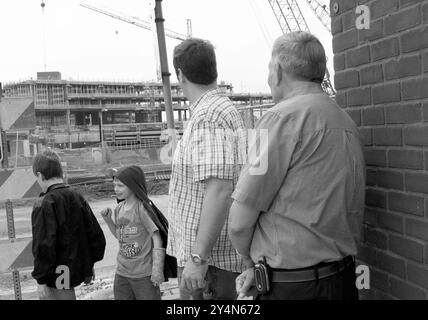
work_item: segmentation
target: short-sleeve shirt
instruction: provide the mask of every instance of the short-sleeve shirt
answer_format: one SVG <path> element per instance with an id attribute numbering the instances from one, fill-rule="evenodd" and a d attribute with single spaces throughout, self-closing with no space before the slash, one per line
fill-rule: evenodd
<path id="1" fill-rule="evenodd" d="M 169 193 L 169 206 L 168 210 L 169 230 L 167 253 L 176 257 L 178 266 L 183 267 L 189 258 L 196 239 L 206 188 L 206 180 L 212 177 L 231 181 L 235 187 L 246 152 L 245 126 L 238 111 L 227 97 L 219 89 L 208 91 L 190 106 L 191 116 L 181 139 L 178 143 L 173 159 Z M 238 272 L 242 271 L 242 262 L 232 245 L 228 235 L 228 223 L 227 220 L 211 253 L 209 264 L 228 271 Z"/>
<path id="2" fill-rule="evenodd" d="M 116 229 L 116 233 L 119 244 L 119 252 L 117 258 L 117 273 L 123 277 L 136 278 L 150 276 L 152 271 L 152 234 L 159 229 L 148 215 L 142 203 L 137 201 L 132 208 L 126 210 L 123 202 L 119 203 L 115 209 Z"/>
<path id="3" fill-rule="evenodd" d="M 251 164 L 245 165 L 232 198 L 253 208 L 260 212 L 251 245 L 251 256 L 254 261 L 258 261 L 264 256 L 271 267 L 290 269 L 308 267 L 318 263 L 339 260 L 348 255 L 356 255 L 364 208 L 365 180 L 365 166 L 362 148 L 356 126 L 349 116 L 332 100 L 325 93 L 315 94 L 300 95 L 281 102 L 266 112 L 257 125 L 257 129 L 266 129 L 268 133 L 267 146 L 260 148 L 259 161 L 267 161 L 267 171 L 263 174 L 251 174 Z"/>

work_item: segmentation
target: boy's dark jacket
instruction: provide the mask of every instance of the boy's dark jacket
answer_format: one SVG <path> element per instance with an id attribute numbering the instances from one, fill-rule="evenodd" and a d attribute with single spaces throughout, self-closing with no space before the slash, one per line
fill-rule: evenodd
<path id="1" fill-rule="evenodd" d="M 50 186 L 46 192 L 34 204 L 32 215 L 32 229 L 33 237 L 32 250 L 34 258 L 34 268 L 32 275 L 39 284 L 45 284 L 50 287 L 56 287 L 56 278 L 62 274 L 56 274 L 56 268 L 61 265 L 68 266 L 70 273 L 70 287 L 75 287 L 79 285 L 88 277 L 92 276 L 94 263 L 103 259 L 106 243 L 103 232 L 86 200 L 67 185 L 61 183 Z"/>

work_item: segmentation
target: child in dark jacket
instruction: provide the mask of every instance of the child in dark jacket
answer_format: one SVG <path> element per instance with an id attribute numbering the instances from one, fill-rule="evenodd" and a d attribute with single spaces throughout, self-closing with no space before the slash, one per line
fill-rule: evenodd
<path id="1" fill-rule="evenodd" d="M 149 214 L 150 206 L 150 201 L 147 196 L 145 177 L 142 169 L 138 165 L 121 168 L 114 176 L 114 189 L 118 200 L 122 200 L 114 210 L 114 221 L 112 210 L 108 208 L 104 209 L 101 213 L 111 231 L 119 241 L 119 252 L 117 258 L 117 268 L 114 283 L 114 300 L 161 300 L 160 285 L 164 280 L 164 271 L 165 251 L 158 227 Z"/>
<path id="2" fill-rule="evenodd" d="M 44 300 L 76 300 L 74 288 L 84 282 L 89 284 L 94 275 L 93 271 L 94 263 L 103 259 L 106 241 L 103 232 L 86 200 L 78 193 L 63 182 L 63 174 L 59 156 L 50 149 L 36 155 L 33 161 L 33 171 L 43 192 L 34 205 L 32 213 L 32 232 L 33 236 L 32 249 L 34 260 L 34 268 L 32 275 L 39 284 L 39 299 Z"/>

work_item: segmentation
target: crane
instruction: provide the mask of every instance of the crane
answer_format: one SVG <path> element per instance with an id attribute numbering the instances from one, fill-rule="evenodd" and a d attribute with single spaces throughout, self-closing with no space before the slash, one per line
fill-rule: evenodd
<path id="1" fill-rule="evenodd" d="M 331 22 L 330 15 L 327 9 L 327 6 L 325 5 L 320 4 L 318 0 L 306 0 L 309 6 L 320 21 L 330 33 L 331 31 Z"/>
<path id="2" fill-rule="evenodd" d="M 93 6 L 83 3 L 79 5 L 85 8 L 105 15 L 110 17 L 148 30 L 152 30 L 152 23 L 136 17 L 125 17 L 117 13 L 113 13 Z M 188 36 L 166 29 L 165 30 L 165 35 L 171 38 L 178 40 L 185 40 L 191 36 L 191 22 L 188 18 L 187 23 Z"/>
<path id="3" fill-rule="evenodd" d="M 296 31 L 303 31 L 310 32 L 309 28 L 297 0 L 268 0 L 272 10 L 278 22 L 281 29 L 284 34 Z M 325 14 L 326 10 L 317 0 L 307 0 L 306 1 L 323 25 L 330 31 L 330 28 L 327 27 L 329 19 Z M 336 94 L 330 80 L 330 74 L 327 67 L 325 77 L 322 83 L 322 86 L 325 92 L 332 96 Z"/>

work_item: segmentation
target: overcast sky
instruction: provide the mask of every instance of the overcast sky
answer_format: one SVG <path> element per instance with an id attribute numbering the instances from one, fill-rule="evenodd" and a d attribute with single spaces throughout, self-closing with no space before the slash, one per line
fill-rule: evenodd
<path id="1" fill-rule="evenodd" d="M 153 32 L 93 12 L 78 5 L 83 2 L 128 16 L 134 16 L 147 20 L 152 12 L 147 0 L 44 0 L 46 4 L 43 15 L 39 0 L 1 0 L 0 15 L 1 44 L 0 49 L 0 82 L 7 83 L 36 77 L 36 72 L 44 70 L 44 56 L 46 56 L 47 71 L 61 71 L 63 79 L 88 80 L 120 80 L 143 81 L 157 80 Z M 267 0 L 164 0 L 162 4 L 166 28 L 186 35 L 186 19 L 192 19 L 193 36 L 210 40 L 216 49 L 219 79 L 232 83 L 235 92 L 269 92 L 266 79 L 272 43 L 282 33 Z M 298 0 L 311 30 L 323 42 L 328 55 L 330 71 L 333 75 L 332 61 L 331 36 L 314 15 L 304 0 Z M 178 40 L 167 38 L 168 59 L 170 71 L 172 71 L 172 51 Z M 170 81 L 177 82 L 174 72 Z M 318 0 L 328 5 L 330 0 Z"/>

